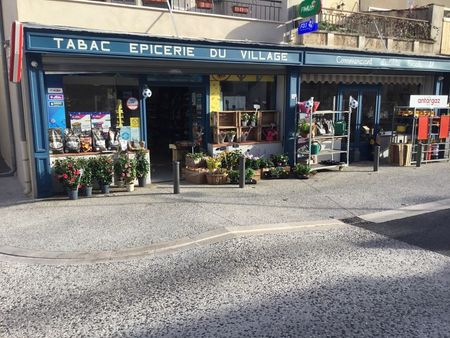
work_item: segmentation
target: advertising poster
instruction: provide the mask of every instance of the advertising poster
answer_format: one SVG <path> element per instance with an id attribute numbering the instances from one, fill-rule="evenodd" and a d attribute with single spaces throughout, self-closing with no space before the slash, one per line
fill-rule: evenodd
<path id="1" fill-rule="evenodd" d="M 131 127 L 129 126 L 123 126 L 120 130 L 120 139 L 123 140 L 127 141 L 131 141 Z"/>
<path id="2" fill-rule="evenodd" d="M 104 132 L 106 132 L 110 129 L 111 125 L 111 117 L 109 112 L 94 112 L 96 113 L 91 113 L 91 120 L 92 128 L 100 129 Z"/>
<path id="3" fill-rule="evenodd" d="M 86 131 L 90 132 L 91 130 L 91 117 L 90 113 L 82 112 L 71 112 L 69 113 L 70 117 L 70 121 L 71 127 L 73 130 L 75 134 L 81 134 L 81 133 Z"/>

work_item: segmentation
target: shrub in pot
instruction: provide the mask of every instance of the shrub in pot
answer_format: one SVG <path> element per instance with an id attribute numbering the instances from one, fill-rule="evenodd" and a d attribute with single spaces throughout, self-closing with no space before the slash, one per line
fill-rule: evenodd
<path id="1" fill-rule="evenodd" d="M 100 186 L 103 193 L 109 193 L 109 187 L 112 181 L 113 175 L 113 160 L 111 156 L 100 156 L 95 158 L 93 164 L 93 176 L 97 181 Z"/>
<path id="2" fill-rule="evenodd" d="M 311 167 L 307 164 L 298 163 L 295 167 L 294 170 L 295 175 L 296 173 L 297 178 L 304 179 L 308 179 L 310 175 L 311 171 Z"/>
<path id="3" fill-rule="evenodd" d="M 58 180 L 64 187 L 67 191 L 70 199 L 78 199 L 78 189 L 80 185 L 81 175 L 81 168 L 77 160 L 71 157 L 67 157 L 66 159 L 56 160 L 54 167 L 54 172 Z"/>
<path id="4" fill-rule="evenodd" d="M 146 178 L 150 170 L 150 163 L 147 159 L 146 156 L 146 152 L 143 150 L 141 150 L 136 153 L 136 175 L 138 179 L 140 188 L 141 187 L 145 187 L 146 182 Z"/>
<path id="5" fill-rule="evenodd" d="M 91 197 L 92 195 L 93 179 L 93 170 L 95 163 L 95 158 L 82 158 L 78 159 L 79 166 L 81 167 L 82 171 L 81 181 L 81 185 L 84 190 L 85 196 L 87 197 Z"/>
<path id="6" fill-rule="evenodd" d="M 187 167 L 192 168 L 197 168 L 206 167 L 206 163 L 205 159 L 207 156 L 206 154 L 202 152 L 197 152 L 199 153 L 187 153 L 185 157 L 185 163 Z"/>
<path id="7" fill-rule="evenodd" d="M 126 186 L 128 191 L 134 191 L 134 181 L 136 178 L 136 160 L 129 158 L 127 154 L 124 153 L 119 155 L 114 164 L 114 171 L 117 177 L 123 180 Z"/>

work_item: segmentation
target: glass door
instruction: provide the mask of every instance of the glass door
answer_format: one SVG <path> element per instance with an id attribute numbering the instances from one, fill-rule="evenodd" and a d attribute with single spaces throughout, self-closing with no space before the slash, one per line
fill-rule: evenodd
<path id="1" fill-rule="evenodd" d="M 358 101 L 358 107 L 352 110 L 350 138 L 350 161 L 362 161 L 373 160 L 373 148 L 375 136 L 378 129 L 379 122 L 380 96 L 380 86 L 363 86 L 341 86 L 339 90 L 339 99 L 338 101 L 340 110 L 348 110 L 350 103 L 350 96 Z"/>

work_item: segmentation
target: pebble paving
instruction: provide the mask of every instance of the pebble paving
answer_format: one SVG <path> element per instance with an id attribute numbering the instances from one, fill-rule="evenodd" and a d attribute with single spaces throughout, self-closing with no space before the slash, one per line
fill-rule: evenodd
<path id="1" fill-rule="evenodd" d="M 77 265 L 53 266 L 10 263 L 0 263 L 0 337 L 296 337 L 447 337 L 450 332 L 450 258 L 349 225 L 344 225 L 332 229 L 310 228 L 300 232 L 270 235 L 248 236 L 156 257 L 144 257 L 123 262 Z"/>

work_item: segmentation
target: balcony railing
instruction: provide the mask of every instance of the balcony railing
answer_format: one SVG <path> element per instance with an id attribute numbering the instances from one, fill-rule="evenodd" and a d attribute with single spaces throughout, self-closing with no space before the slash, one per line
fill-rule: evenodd
<path id="1" fill-rule="evenodd" d="M 331 32 L 351 33 L 363 36 L 389 38 L 423 40 L 431 40 L 431 23 L 425 20 L 421 20 L 367 13 L 355 12 L 351 12 L 324 8 L 319 15 L 319 29 Z M 295 24 L 298 25 L 299 19 Z"/>
<path id="2" fill-rule="evenodd" d="M 219 0 L 170 0 L 170 4 L 174 10 L 178 10 L 192 12 L 205 13 L 222 15 L 272 21 L 280 21 L 282 0 L 245 0 L 241 1 Z M 148 7 L 163 8 L 167 8 L 166 0 L 90 0 L 95 1 L 134 5 L 140 3 L 144 6 Z"/>

